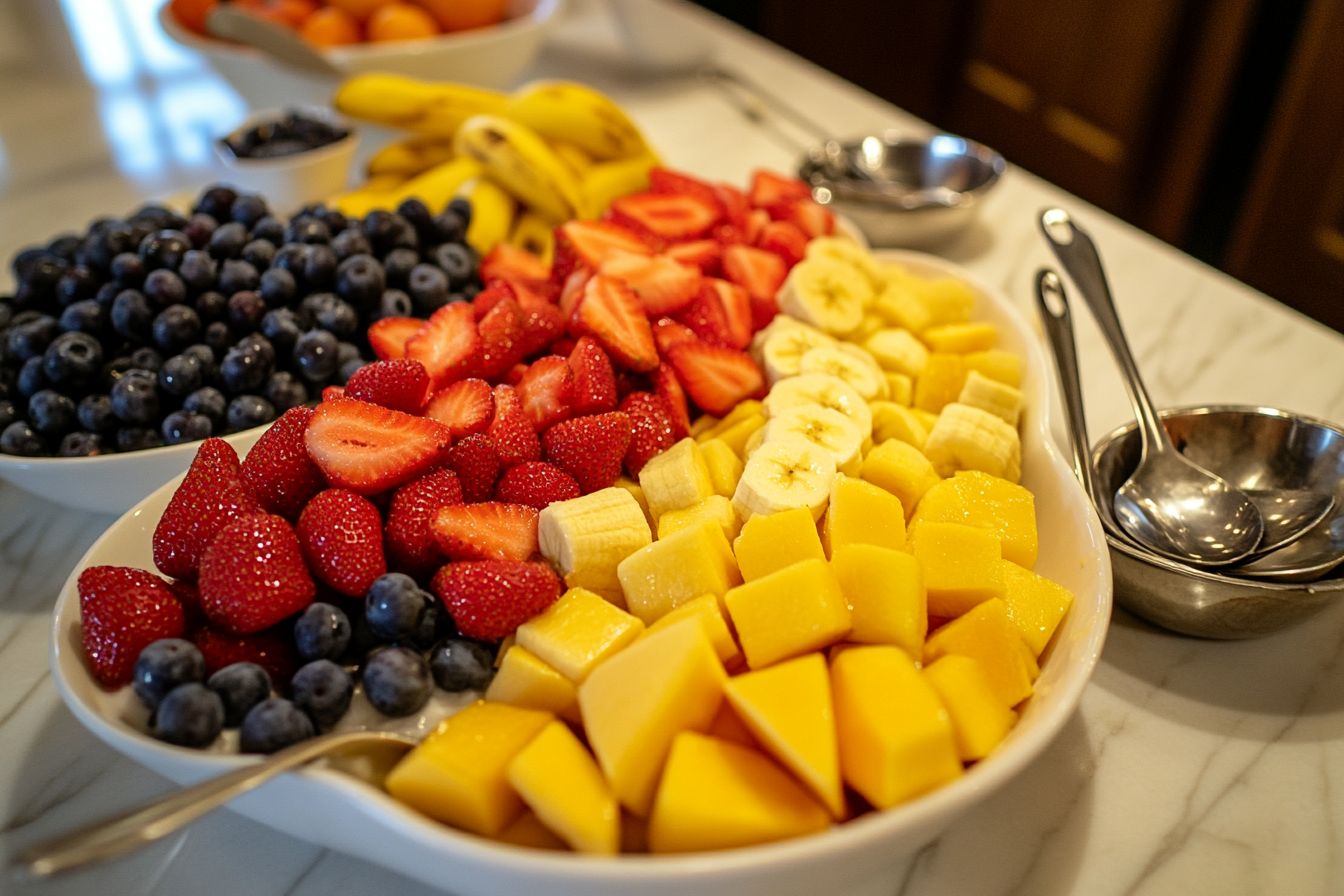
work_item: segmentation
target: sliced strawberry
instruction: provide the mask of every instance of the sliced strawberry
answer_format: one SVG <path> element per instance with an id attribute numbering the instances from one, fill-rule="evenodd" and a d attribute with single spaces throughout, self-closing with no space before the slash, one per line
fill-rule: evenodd
<path id="1" fill-rule="evenodd" d="M 751 300 L 774 299 L 787 274 L 787 269 L 782 259 L 774 253 L 746 245 L 735 245 L 724 248 L 723 267 L 726 279 L 744 288 Z"/>
<path id="2" fill-rule="evenodd" d="M 696 268 L 704 274 L 716 274 L 720 269 L 722 247 L 715 239 L 700 239 L 670 245 L 664 251 L 664 255 L 682 264 Z"/>
<path id="3" fill-rule="evenodd" d="M 490 384 L 480 378 L 468 378 L 452 383 L 433 395 L 425 409 L 425 416 L 444 424 L 450 429 L 452 438 L 456 440 L 464 436 L 485 431 L 494 415 L 494 400 Z"/>
<path id="4" fill-rule="evenodd" d="M 344 489 L 327 489 L 313 498 L 299 515 L 296 530 L 308 567 L 317 579 L 334 590 L 349 597 L 362 598 L 374 580 L 388 571 L 383 540 L 383 522 L 377 507 L 367 498 Z"/>
<path id="5" fill-rule="evenodd" d="M 659 355 L 665 357 L 672 346 L 685 341 L 694 341 L 698 338 L 695 333 L 683 324 L 669 317 L 662 317 L 653 322 L 652 330 Z"/>
<path id="6" fill-rule="evenodd" d="M 205 626 L 193 632 L 192 639 L 203 655 L 206 675 L 211 675 L 220 669 L 238 662 L 250 662 L 261 666 L 268 674 L 273 684 L 278 687 L 290 681 L 299 663 L 292 636 L 281 626 L 245 635 L 241 635 Z"/>
<path id="7" fill-rule="evenodd" d="M 524 334 L 522 310 L 512 297 L 506 296 L 494 304 L 477 325 L 481 340 L 481 375 L 488 380 L 498 380 L 515 364 L 523 360 L 524 354 L 520 341 Z"/>
<path id="8" fill-rule="evenodd" d="M 716 197 L 723 212 L 726 225 L 741 230 L 745 230 L 746 220 L 751 208 L 750 200 L 744 192 L 731 184 L 723 183 L 715 183 L 713 187 Z"/>
<path id="9" fill-rule="evenodd" d="M 371 347 L 377 358 L 384 360 L 391 360 L 406 357 L 406 343 L 421 327 L 424 321 L 415 318 L 394 316 L 379 319 L 369 326 L 367 336 Z"/>
<path id="10" fill-rule="evenodd" d="M 579 497 L 582 492 L 576 480 L 563 470 L 552 464 L 538 461 L 521 463 L 507 470 L 496 485 L 495 496 L 498 500 L 508 503 L 525 505 L 540 510 L 554 502 Z"/>
<path id="11" fill-rule="evenodd" d="M 678 194 L 691 195 L 707 202 L 715 207 L 719 207 L 720 203 L 714 186 L 682 172 L 674 171 L 660 166 L 656 166 L 649 171 L 649 191 L 653 193 Z"/>
<path id="12" fill-rule="evenodd" d="M 625 399 L 630 393 L 638 391 L 650 391 L 651 383 L 646 375 L 631 372 L 623 369 L 616 370 L 615 379 L 618 402 Z"/>
<path id="13" fill-rule="evenodd" d="M 500 469 L 500 459 L 497 449 L 485 433 L 478 433 L 463 438 L 449 450 L 446 463 L 457 475 L 464 501 L 470 503 L 488 500 L 493 492 Z"/>
<path id="14" fill-rule="evenodd" d="M 343 386 L 333 385 L 328 385 L 322 389 L 321 398 L 322 401 L 333 401 L 345 397 L 345 390 Z"/>
<path id="15" fill-rule="evenodd" d="M 588 282 L 576 312 L 579 324 L 584 332 L 595 337 L 614 361 L 634 371 L 647 371 L 658 365 L 658 358 L 649 323 L 638 298 L 623 282 L 611 277 L 597 275 Z"/>
<path id="16" fill-rule="evenodd" d="M 620 411 L 575 418 L 557 424 L 546 431 L 543 436 L 546 459 L 562 468 L 576 480 L 585 494 L 611 486 L 621 474 L 623 458 L 629 446 L 631 435 L 630 417 Z"/>
<path id="17" fill-rule="evenodd" d="M 669 360 L 690 399 L 703 410 L 710 414 L 721 415 L 732 409 L 739 402 L 763 392 L 764 380 L 759 368 L 753 359 L 743 352 L 703 343 L 684 343 L 673 348 L 669 355 Z"/>
<path id="18" fill-rule="evenodd" d="M 432 579 L 431 588 L 444 604 L 460 632 L 467 637 L 490 641 L 498 641 L 514 633 L 518 626 L 547 608 L 559 598 L 563 586 L 555 572 L 546 563 L 499 560 L 482 560 L 446 564 Z"/>
<path id="19" fill-rule="evenodd" d="M 481 279 L 486 282 L 494 279 L 546 280 L 551 272 L 542 259 L 527 250 L 501 241 L 482 258 L 479 267 Z"/>
<path id="20" fill-rule="evenodd" d="M 566 319 L 557 305 L 543 299 L 525 302 L 520 301 L 522 320 L 522 333 L 518 340 L 518 346 L 524 358 L 530 357 L 546 351 L 551 351 L 553 345 L 565 332 Z"/>
<path id="21" fill-rule="evenodd" d="M 748 215 L 743 234 L 745 238 L 745 243 L 753 246 L 757 244 L 764 229 L 772 220 L 769 213 L 763 209 L 753 209 Z"/>
<path id="22" fill-rule="evenodd" d="M 429 396 L 430 378 L 425 368 L 420 362 L 409 359 L 370 362 L 353 373 L 345 385 L 345 396 L 412 414 L 421 413 Z"/>
<path id="23" fill-rule="evenodd" d="M 769 209 L 786 205 L 794 200 L 810 198 L 811 192 L 809 186 L 802 180 L 785 176 L 763 169 L 759 169 L 753 172 L 748 192 L 748 200 L 755 209 Z"/>
<path id="24" fill-rule="evenodd" d="M 443 461 L 453 436 L 450 428 L 430 418 L 414 416 L 352 399 L 320 404 L 305 432 L 305 442 L 309 455 L 333 486 L 349 489 L 363 495 L 371 495 L 404 483 Z"/>
<path id="25" fill-rule="evenodd" d="M 655 393 L 664 400 L 670 412 L 672 420 L 676 428 L 675 433 L 678 440 L 689 434 L 690 420 L 686 394 L 672 367 L 664 362 L 651 375 Z"/>
<path id="26" fill-rule="evenodd" d="M 406 356 L 423 364 L 430 376 L 433 388 L 437 389 L 459 379 L 478 374 L 481 360 L 481 338 L 477 328 L 472 307 L 469 303 L 456 302 L 436 310 L 406 342 Z"/>
<path id="27" fill-rule="evenodd" d="M 614 410 L 618 401 L 614 373 L 610 359 L 595 339 L 585 336 L 579 338 L 567 359 L 574 376 L 572 408 L 575 415 L 585 415 Z"/>
<path id="28" fill-rule="evenodd" d="M 293 520 L 313 496 L 326 487 L 325 478 L 307 454 L 304 432 L 314 413 L 312 408 L 298 406 L 288 410 L 266 430 L 249 451 L 240 466 L 241 479 L 262 509 Z"/>
<path id="29" fill-rule="evenodd" d="M 514 298 L 513 291 L 504 280 L 489 281 L 470 303 L 472 307 L 475 320 L 479 322 L 501 301 Z"/>
<path id="30" fill-rule="evenodd" d="M 538 549 L 537 509 L 523 504 L 485 502 L 472 504 L 452 505 L 440 508 L 431 522 L 431 529 L 443 552 L 452 560 L 528 560 Z"/>
<path id="31" fill-rule="evenodd" d="M 834 234 L 836 224 L 834 214 L 827 208 L 809 198 L 794 201 L 787 206 L 783 218 L 798 227 L 809 239 Z"/>
<path id="32" fill-rule="evenodd" d="M 537 359 L 524 372 L 515 389 L 524 413 L 536 432 L 540 432 L 571 415 L 574 392 L 574 375 L 566 359 L 557 355 L 551 355 Z"/>
<path id="33" fill-rule="evenodd" d="M 497 385 L 493 391 L 495 413 L 486 433 L 498 453 L 501 467 L 505 469 L 523 461 L 540 459 L 541 447 L 537 432 L 529 422 L 515 389 L 507 385 Z"/>
<path id="34" fill-rule="evenodd" d="M 239 460 L 233 447 L 222 439 L 210 438 L 202 442 L 183 481 L 178 487 L 157 523 L 152 540 L 154 561 L 157 568 L 166 575 L 178 579 L 195 579 L 202 553 L 223 527 L 239 516 L 258 512 L 262 509 L 243 480 Z"/>
<path id="35" fill-rule="evenodd" d="M 730 348 L 745 349 L 750 343 L 753 333 L 751 305 L 746 291 L 740 286 L 718 278 L 706 278 L 705 283 L 716 295 L 723 311 L 726 325 L 723 339 Z"/>
<path id="36" fill-rule="evenodd" d="M 674 320 L 688 328 L 699 340 L 718 345 L 727 345 L 729 340 L 727 315 L 716 290 L 707 279 L 701 286 L 693 302 L 673 316 Z"/>
<path id="37" fill-rule="evenodd" d="M 571 320 L 583 296 L 584 290 L 592 274 L 591 268 L 580 266 L 571 271 L 564 281 L 561 287 L 557 306 L 563 319 L 567 323 Z"/>
<path id="38" fill-rule="evenodd" d="M 81 622 L 81 638 L 84 654 L 96 679 L 105 688 L 115 688 L 130 683 L 136 659 L 143 648 L 158 639 L 182 637 L 185 629 L 184 608 L 168 583 L 148 571 L 117 566 L 92 566 L 83 570 L 78 579 Z"/>
<path id="39" fill-rule="evenodd" d="M 762 298 L 750 297 L 751 317 L 753 330 L 759 331 L 767 326 L 779 312 L 778 304 L 774 297 L 766 297 Z"/>
<path id="40" fill-rule="evenodd" d="M 608 211 L 615 221 L 630 224 L 664 240 L 676 241 L 696 238 L 708 232 L 721 218 L 721 209 L 717 202 L 703 196 L 688 194 L 639 193 L 619 197 L 613 200 Z"/>
<path id="41" fill-rule="evenodd" d="M 442 469 L 433 471 L 398 488 L 393 495 L 388 510 L 385 529 L 386 547 L 391 566 L 420 579 L 430 573 L 445 559 L 429 525 L 441 507 L 463 503 L 462 489 L 457 476 L 452 470 Z"/>
<path id="42" fill-rule="evenodd" d="M 611 251 L 622 251 L 640 254 L 653 254 L 654 247 L 649 239 L 618 224 L 608 221 L 572 220 L 556 228 L 555 258 L 551 274 L 553 282 L 564 283 L 576 266 L 597 269 Z"/>
<path id="43" fill-rule="evenodd" d="M 762 230 L 758 238 L 757 247 L 778 255 L 784 262 L 790 268 L 804 257 L 809 237 L 796 225 L 789 221 L 779 220 L 768 223 Z"/>
<path id="44" fill-rule="evenodd" d="M 503 384 L 505 384 L 516 387 L 526 373 L 530 366 L 525 363 L 519 362 L 509 369 L 501 379 Z"/>
<path id="45" fill-rule="evenodd" d="M 599 268 L 599 273 L 619 279 L 632 289 L 647 315 L 667 314 L 686 306 L 695 296 L 699 289 L 702 276 L 696 268 L 684 265 L 666 256 L 649 256 L 621 253 L 610 255 Z"/>
<path id="46" fill-rule="evenodd" d="M 199 580 L 202 609 L 212 624 L 235 633 L 246 634 L 267 628 L 307 607 L 315 597 L 316 587 L 304 561 L 299 539 L 286 520 L 270 513 L 241 516 L 222 529 L 202 555 Z"/>
<path id="47" fill-rule="evenodd" d="M 566 335 L 557 340 L 552 344 L 551 353 L 568 358 L 577 344 L 577 340 L 571 337 Z"/>
<path id="48" fill-rule="evenodd" d="M 619 409 L 630 417 L 631 437 L 624 459 L 624 466 L 631 476 L 637 478 L 640 470 L 650 458 L 670 447 L 678 441 L 677 427 L 672 418 L 672 413 L 666 402 L 660 396 L 647 392 L 633 392 L 625 398 Z"/>

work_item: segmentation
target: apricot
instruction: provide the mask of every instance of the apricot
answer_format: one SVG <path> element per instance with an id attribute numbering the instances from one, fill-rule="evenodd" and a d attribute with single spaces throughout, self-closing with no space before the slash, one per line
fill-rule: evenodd
<path id="1" fill-rule="evenodd" d="M 417 0 L 418 4 L 430 12 L 444 31 L 449 32 L 489 26 L 499 23 L 506 17 L 508 0 Z"/>
<path id="2" fill-rule="evenodd" d="M 308 16 L 299 27 L 299 35 L 307 42 L 317 47 L 334 47 L 358 43 L 362 40 L 359 22 L 347 12 L 335 7 L 325 7 Z"/>
<path id="3" fill-rule="evenodd" d="M 392 2 L 381 6 L 373 12 L 367 22 L 367 38 L 375 42 L 426 38 L 436 36 L 440 31 L 439 27 L 432 16 L 422 8 L 406 3 Z"/>

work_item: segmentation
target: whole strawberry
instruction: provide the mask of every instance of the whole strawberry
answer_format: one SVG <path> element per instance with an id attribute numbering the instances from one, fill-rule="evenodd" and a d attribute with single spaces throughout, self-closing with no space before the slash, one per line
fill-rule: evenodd
<path id="1" fill-rule="evenodd" d="M 473 503 L 488 500 L 492 494 L 501 466 L 499 454 L 493 443 L 485 433 L 477 433 L 463 438 L 448 450 L 445 463 L 456 473 L 460 484 L 464 502 Z"/>
<path id="2" fill-rule="evenodd" d="M 640 470 L 650 458 L 672 446 L 680 438 L 677 434 L 678 428 L 673 420 L 672 413 L 666 401 L 660 396 L 648 392 L 639 391 L 628 394 L 620 405 L 620 410 L 630 416 L 632 436 L 624 460 L 625 467 L 632 477 L 637 477 Z"/>
<path id="3" fill-rule="evenodd" d="M 192 579 L 196 577 L 202 554 L 221 529 L 239 516 L 260 512 L 261 508 L 244 483 L 237 455 L 231 445 L 219 438 L 209 438 L 202 442 L 183 481 L 179 486 L 157 524 L 152 540 L 154 561 L 160 571 L 173 578 Z"/>
<path id="4" fill-rule="evenodd" d="M 384 552 L 382 519 L 378 509 L 369 499 L 344 489 L 328 489 L 315 496 L 301 512 L 297 525 L 297 534 L 310 570 L 322 582 L 336 591 L 349 597 L 362 598 L 374 580 L 388 571 Z"/>
<path id="5" fill-rule="evenodd" d="M 418 361 L 407 359 L 378 360 L 359 368 L 349 379 L 344 388 L 344 396 L 412 414 L 421 413 L 429 396 L 430 378 L 423 364 Z"/>
<path id="6" fill-rule="evenodd" d="M 452 563 L 444 566 L 432 579 L 431 588 L 443 602 L 460 632 L 468 637 L 482 640 L 497 641 L 513 633 L 517 627 L 552 604 L 560 596 L 562 584 L 555 572 L 544 563 L 503 560 L 483 560 Z"/>
<path id="7" fill-rule="evenodd" d="M 145 570 L 111 566 L 93 566 L 80 573 L 77 586 L 80 601 L 82 646 L 95 677 L 104 687 L 114 688 L 130 683 L 137 656 L 144 647 L 157 639 L 181 637 L 185 630 L 184 610 L 179 600 L 166 582 Z"/>
<path id="8" fill-rule="evenodd" d="M 526 505 L 541 510 L 551 503 L 579 497 L 581 492 L 577 481 L 562 469 L 550 463 L 536 461 L 520 463 L 507 470 L 496 485 L 495 496 L 501 502 Z"/>
<path id="9" fill-rule="evenodd" d="M 264 433 L 241 462 L 242 480 L 263 510 L 294 519 L 311 498 L 326 486 L 325 478 L 308 455 L 303 434 L 315 411 L 305 406 L 298 406 L 288 410 Z"/>
<path id="10" fill-rule="evenodd" d="M 202 556 L 199 579 L 202 608 L 212 624 L 235 633 L 245 634 L 262 630 L 302 610 L 311 603 L 316 593 L 316 586 L 304 562 L 299 540 L 287 521 L 274 514 L 250 514 L 236 519 L 221 530 Z"/>
<path id="11" fill-rule="evenodd" d="M 402 486 L 393 494 L 388 511 L 384 535 L 388 557 L 392 567 L 418 578 L 429 575 L 445 558 L 429 526 L 441 507 L 463 503 L 463 496 L 457 475 L 451 470 L 437 470 Z"/>
<path id="12" fill-rule="evenodd" d="M 536 431 L 527 417 L 515 390 L 507 385 L 497 385 L 493 391 L 495 413 L 486 433 L 499 455 L 501 466 L 506 469 L 520 462 L 539 460 L 541 452 L 540 443 Z"/>
<path id="13" fill-rule="evenodd" d="M 574 418 L 554 425 L 543 435 L 543 445 L 546 459 L 569 473 L 578 483 L 584 494 L 611 486 L 621 474 L 623 460 L 631 442 L 631 424 L 629 416 L 620 411 Z"/>

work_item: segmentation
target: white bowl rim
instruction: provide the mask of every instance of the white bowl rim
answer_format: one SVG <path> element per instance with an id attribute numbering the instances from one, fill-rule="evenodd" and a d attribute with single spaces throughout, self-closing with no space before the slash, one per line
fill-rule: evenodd
<path id="1" fill-rule="evenodd" d="M 205 439 L 199 439 L 187 442 L 131 451 L 114 452 L 88 457 L 25 456 L 0 453 L 0 468 L 26 469 L 32 467 L 56 467 L 76 471 L 95 465 L 105 472 L 115 465 L 157 460 L 170 452 L 196 451 Z M 234 432 L 212 436 L 229 442 L 240 441 L 265 431 L 272 423 L 268 423 Z"/>

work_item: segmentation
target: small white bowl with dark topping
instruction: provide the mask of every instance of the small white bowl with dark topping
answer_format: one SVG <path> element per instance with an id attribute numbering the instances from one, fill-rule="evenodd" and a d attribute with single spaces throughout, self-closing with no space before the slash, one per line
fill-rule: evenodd
<path id="1" fill-rule="evenodd" d="M 356 130 L 329 111 L 314 106 L 264 110 L 249 116 L 241 125 L 215 142 L 216 153 L 223 170 L 223 178 L 246 191 L 263 194 L 277 212 L 289 213 L 310 204 L 325 200 L 346 189 L 358 141 Z"/>

